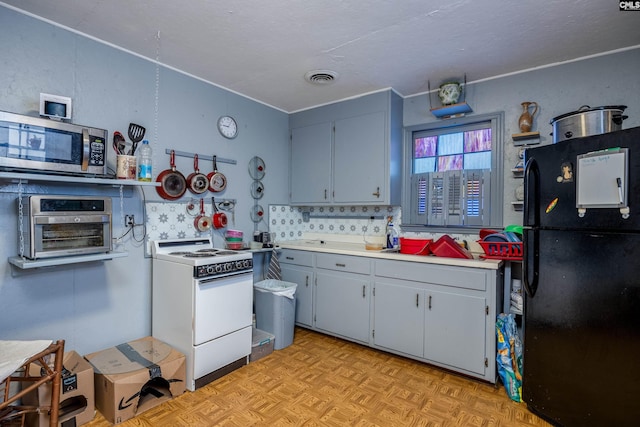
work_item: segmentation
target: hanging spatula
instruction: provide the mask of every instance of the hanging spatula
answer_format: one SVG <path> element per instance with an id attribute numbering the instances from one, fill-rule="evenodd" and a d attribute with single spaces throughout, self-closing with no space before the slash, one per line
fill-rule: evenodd
<path id="1" fill-rule="evenodd" d="M 146 130 L 144 127 L 134 123 L 130 123 L 128 130 L 128 134 L 129 138 L 132 142 L 132 146 L 129 155 L 134 155 L 138 144 L 144 137 Z"/>

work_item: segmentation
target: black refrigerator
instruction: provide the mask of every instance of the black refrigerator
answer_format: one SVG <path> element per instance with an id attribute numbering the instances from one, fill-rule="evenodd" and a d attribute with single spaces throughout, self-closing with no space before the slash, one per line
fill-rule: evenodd
<path id="1" fill-rule="evenodd" d="M 523 284 L 525 288 L 523 378 L 523 399 L 530 410 L 555 425 L 568 426 L 640 426 L 640 127 L 605 134 L 573 139 L 527 150 L 525 175 Z"/>

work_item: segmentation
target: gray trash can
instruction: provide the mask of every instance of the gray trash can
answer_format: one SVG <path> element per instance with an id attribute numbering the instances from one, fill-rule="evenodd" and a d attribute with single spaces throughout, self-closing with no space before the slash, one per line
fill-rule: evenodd
<path id="1" fill-rule="evenodd" d="M 278 350 L 286 347 L 292 344 L 294 335 L 295 311 L 295 292 L 298 284 L 279 280 L 267 279 L 254 284 L 254 298 L 256 321 L 256 328 L 275 335 L 274 349 Z"/>

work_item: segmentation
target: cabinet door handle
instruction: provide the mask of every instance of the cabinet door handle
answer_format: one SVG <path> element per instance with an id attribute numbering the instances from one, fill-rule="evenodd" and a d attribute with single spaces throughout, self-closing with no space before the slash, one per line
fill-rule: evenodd
<path id="1" fill-rule="evenodd" d="M 416 307 L 420 306 L 419 305 L 419 294 L 416 294 Z"/>
<path id="2" fill-rule="evenodd" d="M 346 264 L 340 263 L 339 263 L 334 264 L 338 267 L 346 267 Z"/>
<path id="3" fill-rule="evenodd" d="M 378 186 L 376 192 L 372 193 L 372 195 L 378 198 L 380 197 L 380 190 Z"/>
<path id="4" fill-rule="evenodd" d="M 327 189 L 325 189 L 324 192 L 324 198 L 326 201 L 327 197 Z"/>
<path id="5" fill-rule="evenodd" d="M 307 274 L 306 279 L 305 286 L 308 287 L 309 285 L 309 277 Z"/>
<path id="6" fill-rule="evenodd" d="M 429 294 L 428 303 L 428 309 L 431 310 L 432 304 L 431 305 L 432 300 L 432 296 L 430 295 Z"/>
<path id="7" fill-rule="evenodd" d="M 294 260 L 294 257 L 286 256 L 285 258 L 288 260 Z"/>
<path id="8" fill-rule="evenodd" d="M 362 297 L 365 298 L 366 296 L 365 289 L 366 291 L 366 285 L 363 285 L 362 290 Z"/>

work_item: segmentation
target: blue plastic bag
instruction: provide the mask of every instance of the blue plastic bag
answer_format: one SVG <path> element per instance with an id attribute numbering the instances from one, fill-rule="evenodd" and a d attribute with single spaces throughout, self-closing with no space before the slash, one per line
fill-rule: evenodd
<path id="1" fill-rule="evenodd" d="M 522 402 L 522 345 L 515 321 L 515 315 L 502 313 L 498 315 L 496 322 L 497 348 L 497 354 L 496 358 L 498 367 L 498 372 L 509 397 L 516 402 Z"/>

